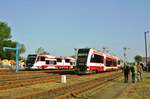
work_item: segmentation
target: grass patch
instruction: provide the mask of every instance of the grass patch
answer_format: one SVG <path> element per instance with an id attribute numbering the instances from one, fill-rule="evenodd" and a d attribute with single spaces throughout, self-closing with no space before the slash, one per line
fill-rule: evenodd
<path id="1" fill-rule="evenodd" d="M 150 99 L 150 73 L 144 73 L 143 75 L 143 79 L 144 81 L 137 82 L 135 83 L 131 83 L 124 91 L 117 99 Z"/>
<path id="2" fill-rule="evenodd" d="M 146 79 L 150 79 L 150 77 L 143 77 Z"/>
<path id="3" fill-rule="evenodd" d="M 0 83 L 6 82 L 11 80 L 0 80 Z"/>

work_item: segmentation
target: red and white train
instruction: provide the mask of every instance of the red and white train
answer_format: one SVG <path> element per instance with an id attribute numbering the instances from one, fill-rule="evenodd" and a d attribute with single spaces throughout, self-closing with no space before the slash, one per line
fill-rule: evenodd
<path id="1" fill-rule="evenodd" d="M 119 57 L 113 55 L 107 54 L 103 52 L 90 48 L 78 48 L 80 49 L 75 49 L 76 53 L 76 71 L 79 73 L 89 73 L 95 71 L 93 72 L 109 71 L 118 69 L 120 66 L 120 61 Z"/>
<path id="2" fill-rule="evenodd" d="M 26 68 L 33 69 L 59 69 L 63 68 L 72 69 L 74 67 L 75 63 L 75 59 L 70 57 L 63 57 L 61 56 L 57 57 L 59 56 L 46 55 L 30 54 L 29 54 L 27 58 L 26 67 Z"/>

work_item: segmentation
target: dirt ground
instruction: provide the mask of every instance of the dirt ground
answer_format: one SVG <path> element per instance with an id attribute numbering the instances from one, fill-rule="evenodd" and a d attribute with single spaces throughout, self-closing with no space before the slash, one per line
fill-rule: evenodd
<path id="1" fill-rule="evenodd" d="M 131 75 L 128 83 L 124 83 L 123 80 L 123 76 L 113 81 L 110 81 L 109 84 L 104 84 L 96 88 L 82 94 L 78 96 L 74 96 L 73 99 L 150 99 L 150 72 L 148 73 L 145 72 L 143 75 L 144 81 L 140 82 L 132 83 L 131 80 Z M 54 88 L 63 86 L 65 85 L 59 82 L 51 82 L 49 83 L 39 84 L 23 87 L 16 88 L 4 90 L 0 90 L 0 99 L 11 99 L 19 96 L 26 95 L 36 92 L 40 92 L 48 90 L 52 88 Z M 69 79 L 67 81 L 67 85 L 70 84 L 79 82 L 87 80 L 96 78 L 96 75 L 94 78 L 93 75 L 88 75 L 90 76 L 83 76 L 75 78 Z M 100 76 L 102 76 L 101 74 Z"/>
<path id="2" fill-rule="evenodd" d="M 112 81 L 108 84 L 106 84 L 102 85 L 97 88 L 87 92 L 81 95 L 76 97 L 75 99 L 150 99 L 150 73 L 146 73 L 146 71 L 143 75 L 144 81 L 133 83 L 131 81 L 131 76 L 130 74 L 130 79 L 128 83 L 124 83 L 123 81 L 123 77 L 119 78 L 114 81 Z"/>
<path id="3" fill-rule="evenodd" d="M 11 98 L 15 99 L 17 97 L 29 95 L 33 93 L 37 93 L 41 92 L 45 91 L 43 92 L 50 90 L 48 89 L 52 89 L 68 85 L 84 81 L 87 81 L 91 79 L 95 79 L 101 77 L 103 77 L 114 73 L 112 72 L 108 73 L 102 73 L 98 74 L 90 75 L 79 76 L 75 75 L 72 77 L 71 77 L 67 75 L 67 82 L 68 83 L 64 84 L 60 82 L 61 80 L 57 82 L 51 82 L 38 84 L 27 86 L 15 88 L 8 89 L 2 90 L 0 90 L 0 99 L 13 99 Z"/>

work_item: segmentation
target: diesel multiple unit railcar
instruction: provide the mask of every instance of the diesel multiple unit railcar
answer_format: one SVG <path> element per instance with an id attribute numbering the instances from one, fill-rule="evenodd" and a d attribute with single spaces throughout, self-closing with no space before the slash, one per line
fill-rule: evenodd
<path id="1" fill-rule="evenodd" d="M 89 73 L 94 71 L 95 72 L 109 71 L 116 70 L 120 67 L 120 61 L 119 57 L 105 53 L 101 51 L 91 48 L 79 48 L 75 50 L 76 52 L 76 71 L 79 73 Z"/>
<path id="2" fill-rule="evenodd" d="M 46 55 L 30 54 L 29 54 L 27 58 L 26 67 L 26 68 L 33 69 L 56 69 L 65 68 L 72 69 L 75 63 L 75 59 L 70 57 L 63 57 L 61 56 L 57 57 L 59 56 Z"/>

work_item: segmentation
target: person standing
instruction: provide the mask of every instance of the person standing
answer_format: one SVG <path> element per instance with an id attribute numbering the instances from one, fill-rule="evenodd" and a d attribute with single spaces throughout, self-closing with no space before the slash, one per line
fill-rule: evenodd
<path id="1" fill-rule="evenodd" d="M 142 81 L 143 80 L 142 76 L 143 70 L 142 66 L 138 61 L 137 66 L 137 81 Z"/>
<path id="2" fill-rule="evenodd" d="M 132 63 L 134 64 L 131 66 L 132 78 L 132 83 L 135 83 L 136 79 L 136 71 L 137 73 L 136 67 L 137 69 L 136 63 Z"/>
<path id="3" fill-rule="evenodd" d="M 128 82 L 129 74 L 130 69 L 128 64 L 126 63 L 124 63 L 123 71 L 124 73 L 124 83 L 127 83 Z"/>

